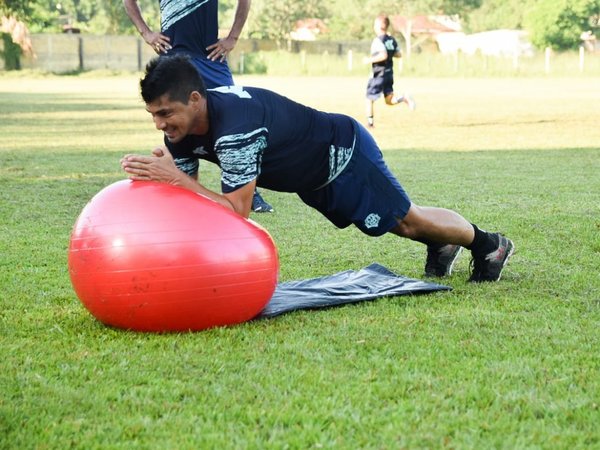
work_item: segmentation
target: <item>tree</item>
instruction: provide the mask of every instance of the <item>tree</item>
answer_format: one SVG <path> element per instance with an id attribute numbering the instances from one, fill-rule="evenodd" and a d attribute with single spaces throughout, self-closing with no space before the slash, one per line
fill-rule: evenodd
<path id="1" fill-rule="evenodd" d="M 7 16 L 11 15 L 20 18 L 21 20 L 25 17 L 27 17 L 31 8 L 31 3 L 27 1 L 23 0 L 0 0 L 0 15 Z"/>
<path id="2" fill-rule="evenodd" d="M 32 54 L 33 50 L 32 45 L 27 27 L 22 21 L 18 20 L 13 16 L 2 16 L 0 19 L 0 39 L 3 43 L 3 47 L 0 51 L 0 55 L 4 60 L 4 66 L 6 70 L 18 70 L 21 68 L 20 61 L 21 54 Z"/>
<path id="3" fill-rule="evenodd" d="M 50 24 L 57 20 L 59 14 L 56 8 L 56 4 L 48 1 L 43 2 L 41 1 L 9 0 L 4 0 L 0 5 L 0 14 L 7 16 L 12 16 L 26 24 L 30 31 L 34 32 L 43 30 Z M 37 27 L 39 23 L 41 26 Z"/>
<path id="4" fill-rule="evenodd" d="M 255 0 L 252 4 L 252 11 L 248 27 L 248 32 L 251 37 L 272 39 L 277 41 L 280 45 L 287 39 L 295 24 L 298 20 L 308 18 L 323 18 L 328 16 L 328 10 L 321 0 L 306 0 L 302 1 L 294 0 Z"/>
<path id="5" fill-rule="evenodd" d="M 457 15 L 465 17 L 468 13 L 481 7 L 484 1 L 485 0 L 442 0 L 439 10 L 443 12 L 443 14 L 450 15 Z"/>
<path id="6" fill-rule="evenodd" d="M 14 16 L 26 23 L 31 32 L 61 32 L 63 25 L 71 25 L 86 32 L 102 34 L 109 33 L 134 33 L 135 31 L 125 13 L 123 5 L 121 0 L 109 0 L 105 1 L 93 0 L 0 0 L 0 13 Z M 159 28 L 159 19 L 158 2 L 154 0 L 139 0 L 140 7 L 143 11 L 150 25 Z"/>
<path id="7" fill-rule="evenodd" d="M 328 26 L 329 32 L 328 36 L 332 39 L 347 40 L 359 40 L 364 38 L 372 25 L 371 21 L 366 20 L 364 8 L 364 0 L 333 0 L 330 2 L 329 17 L 323 18 Z"/>
<path id="8" fill-rule="evenodd" d="M 255 0 L 252 7 L 251 16 L 250 32 L 253 37 L 274 39 L 281 41 L 286 40 L 297 19 L 318 18 L 323 20 L 327 25 L 330 32 L 328 36 L 332 39 L 367 39 L 371 37 L 373 20 L 376 15 L 383 13 L 390 15 L 402 14 L 409 15 L 420 13 L 429 13 L 437 10 L 444 1 L 451 1 L 455 3 L 478 1 L 480 0 L 408 0 L 401 2 L 394 0 L 331 0 L 327 3 L 316 0 Z"/>
<path id="9" fill-rule="evenodd" d="M 600 0 L 536 0 L 525 13 L 525 21 L 526 27 L 531 33 L 532 42 L 539 48 L 550 47 L 559 50 L 575 48 L 580 44 L 581 33 L 588 30 L 599 31 L 597 18 L 600 13 Z"/>
<path id="10" fill-rule="evenodd" d="M 496 29 L 524 29 L 524 17 L 525 11 L 532 0 L 484 0 L 479 7 L 471 11 L 468 15 L 464 16 L 463 15 L 465 30 L 471 32 L 478 32 Z"/>

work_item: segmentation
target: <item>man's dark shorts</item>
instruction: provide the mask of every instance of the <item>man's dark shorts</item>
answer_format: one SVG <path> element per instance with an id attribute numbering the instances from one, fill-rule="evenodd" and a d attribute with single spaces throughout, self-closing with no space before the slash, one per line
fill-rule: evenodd
<path id="1" fill-rule="evenodd" d="M 411 205 L 410 199 L 403 188 L 385 164 L 381 151 L 368 131 L 356 122 L 357 142 L 352 156 L 348 164 L 339 176 L 323 188 L 313 191 L 302 192 L 298 194 L 305 203 L 319 211 L 340 229 L 353 224 L 363 232 L 371 236 L 379 236 L 388 232 L 397 225 L 397 220 L 405 217 Z"/>
<path id="2" fill-rule="evenodd" d="M 393 74 L 384 74 L 383 77 L 373 77 L 368 80 L 366 95 L 367 99 L 374 101 L 378 99 L 383 92 L 384 97 L 389 95 L 393 93 Z"/>

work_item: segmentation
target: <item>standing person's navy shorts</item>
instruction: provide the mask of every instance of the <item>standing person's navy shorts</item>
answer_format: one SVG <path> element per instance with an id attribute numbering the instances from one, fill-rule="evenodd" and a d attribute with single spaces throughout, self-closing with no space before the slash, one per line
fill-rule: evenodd
<path id="1" fill-rule="evenodd" d="M 207 89 L 211 89 L 223 86 L 233 86 L 234 84 L 233 78 L 227 62 L 225 61 L 212 61 L 204 56 L 197 56 L 187 53 L 191 61 L 200 74 Z M 169 56 L 172 56 L 174 53 L 170 51 Z"/>
<path id="2" fill-rule="evenodd" d="M 403 219 L 411 206 L 411 201 L 403 188 L 385 164 L 382 153 L 374 140 L 364 127 L 355 122 L 357 141 L 351 158 L 344 170 L 331 182 L 318 190 L 297 193 L 303 201 L 320 212 L 339 228 L 344 228 L 353 224 L 366 234 L 372 236 L 380 236 L 388 232 L 396 226 L 399 219 Z"/>
<path id="3" fill-rule="evenodd" d="M 207 89 L 211 89 L 222 86 L 233 86 L 234 84 L 233 78 L 227 62 L 215 61 L 208 60 L 206 57 L 199 57 L 195 56 L 190 59 L 201 75 Z"/>
<path id="4" fill-rule="evenodd" d="M 383 92 L 384 97 L 385 97 L 393 93 L 393 83 L 394 85 L 393 73 L 388 74 L 384 74 L 383 76 L 373 77 L 368 80 L 366 95 L 367 99 L 374 101 L 378 99 Z"/>

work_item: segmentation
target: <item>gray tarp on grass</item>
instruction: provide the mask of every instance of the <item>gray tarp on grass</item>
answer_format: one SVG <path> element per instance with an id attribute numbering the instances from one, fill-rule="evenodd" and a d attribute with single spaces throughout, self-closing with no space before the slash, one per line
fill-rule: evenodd
<path id="1" fill-rule="evenodd" d="M 375 263 L 358 271 L 350 270 L 328 276 L 304 280 L 279 283 L 270 301 L 255 319 L 275 317 L 288 312 L 297 310 L 322 308 L 376 299 L 382 297 L 424 293 L 446 290 L 451 290 L 450 287 L 420 280 L 396 275 L 385 267 Z"/>

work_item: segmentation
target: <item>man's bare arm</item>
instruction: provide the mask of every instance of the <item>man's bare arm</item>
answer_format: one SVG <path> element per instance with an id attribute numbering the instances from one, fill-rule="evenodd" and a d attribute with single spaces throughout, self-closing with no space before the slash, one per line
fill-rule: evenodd
<path id="1" fill-rule="evenodd" d="M 216 43 L 207 47 L 207 51 L 209 51 L 208 58 L 214 61 L 219 60 L 223 61 L 226 57 L 233 49 L 237 43 L 247 19 L 250 10 L 251 0 L 238 0 L 238 4 L 237 6 L 233 24 L 226 38 L 218 40 Z"/>
<path id="2" fill-rule="evenodd" d="M 248 219 L 251 210 L 252 200 L 256 184 L 256 179 L 231 193 L 222 194 L 212 191 L 204 186 L 194 178 L 181 171 L 175 164 L 172 156 L 165 146 L 154 149 L 151 156 L 137 155 L 126 155 L 121 160 L 121 166 L 125 172 L 129 174 L 129 179 L 137 181 L 154 181 L 167 183 L 182 187 L 205 196 Z"/>
<path id="3" fill-rule="evenodd" d="M 151 30 L 144 19 L 138 4 L 137 0 L 123 0 L 124 7 L 128 16 L 146 43 L 152 47 L 157 54 L 165 53 L 171 49 L 170 41 L 168 37 L 158 32 Z"/>

